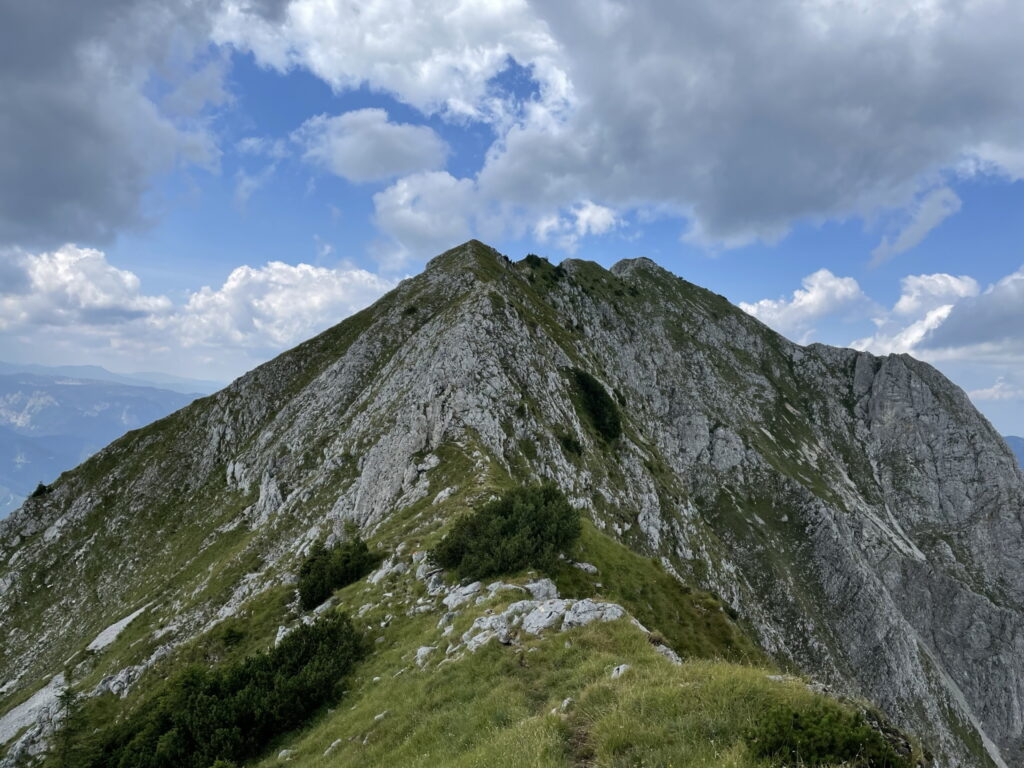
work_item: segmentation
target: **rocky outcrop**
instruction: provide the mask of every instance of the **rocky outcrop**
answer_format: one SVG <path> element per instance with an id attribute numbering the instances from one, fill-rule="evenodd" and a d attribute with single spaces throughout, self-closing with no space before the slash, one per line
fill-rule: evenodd
<path id="1" fill-rule="evenodd" d="M 296 559 L 318 539 L 341 535 L 347 521 L 392 542 L 432 530 L 508 483 L 550 478 L 602 529 L 662 563 L 666 570 L 718 593 L 756 632 L 763 647 L 841 692 L 874 700 L 900 725 L 923 735 L 943 766 L 1016 765 L 1024 761 L 1024 484 L 1010 449 L 960 391 L 932 368 L 905 356 L 878 357 L 849 350 L 791 344 L 721 298 L 677 278 L 645 259 L 621 261 L 610 272 L 588 262 L 513 264 L 482 244 L 469 243 L 441 256 L 374 306 L 161 422 L 120 439 L 0 525 L 0 681 L 21 675 L 5 697 L 46 680 L 102 630 L 147 602 L 154 606 L 134 622 L 151 622 L 154 636 L 131 651 L 141 664 L 158 645 L 181 641 L 236 611 L 252 595 L 293 578 Z M 451 613 L 492 594 L 480 583 L 449 590 L 429 562 L 400 557 L 385 562 L 371 579 L 382 585 L 414 574 L 426 596 Z M 528 585 L 531 606 L 469 636 L 540 626 L 615 612 L 606 604 L 566 604 L 542 584 Z M 611 443 L 595 433 L 573 392 L 573 368 L 585 369 L 616 396 L 624 434 Z"/>

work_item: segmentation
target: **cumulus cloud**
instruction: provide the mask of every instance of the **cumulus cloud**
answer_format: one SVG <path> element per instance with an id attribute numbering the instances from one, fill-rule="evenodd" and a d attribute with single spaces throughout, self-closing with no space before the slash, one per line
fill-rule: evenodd
<path id="1" fill-rule="evenodd" d="M 779 239 L 795 221 L 893 214 L 900 223 L 875 249 L 878 261 L 911 248 L 960 205 L 950 187 L 936 187 L 937 179 L 989 172 L 1013 179 L 1024 176 L 1024 95 L 1015 80 L 1024 63 L 1018 32 L 1024 25 L 1024 5 L 1003 0 L 841 3 L 830 0 L 743 0 L 728 4 L 707 0 L 667 5 L 659 0 L 441 0 L 427 4 L 407 0 L 104 0 L 87 4 L 39 0 L 8 5 L 0 38 L 0 85 L 6 98 L 0 116 L 0 146 L 9 148 L 0 165 L 0 242 L 99 241 L 145 219 L 140 203 L 154 175 L 184 162 L 216 167 L 219 150 L 204 117 L 210 106 L 227 104 L 225 51 L 209 53 L 208 42 L 253 54 L 259 64 L 283 72 L 302 66 L 338 91 L 366 87 L 458 124 L 488 123 L 495 135 L 481 167 L 468 175 L 487 223 L 502 219 L 520 229 L 597 200 L 619 214 L 652 207 L 680 216 L 689 240 L 717 247 Z M 375 179 L 442 168 L 440 140 L 422 126 L 388 124 L 378 113 L 360 111 L 306 125 L 317 143 L 305 148 L 311 160 L 353 179 Z M 513 64 L 537 87 L 527 95 L 499 84 Z"/>
<path id="2" fill-rule="evenodd" d="M 507 67 L 509 57 L 547 69 L 546 62 L 557 50 L 543 23 L 524 0 L 437 0 L 428 4 L 411 0 L 292 0 L 277 19 L 270 19 L 245 1 L 229 0 L 218 18 L 213 39 L 253 53 L 259 63 L 283 72 L 298 66 L 306 68 L 338 91 L 366 86 L 387 91 L 425 113 L 443 112 L 454 117 L 489 120 L 494 96 L 488 85 L 492 78 Z M 544 79 L 546 89 L 557 87 L 560 77 L 556 71 Z"/>
<path id="3" fill-rule="evenodd" d="M 216 39 L 254 53 L 260 63 L 281 69 L 304 66 L 338 90 L 363 86 L 384 90 L 425 113 L 493 123 L 498 135 L 474 181 L 481 206 L 495 208 L 516 221 L 539 222 L 590 199 L 619 211 L 653 205 L 688 219 L 688 238 L 713 246 L 781 238 L 794 221 L 865 216 L 906 208 L 905 224 L 878 247 L 880 259 L 912 247 L 959 204 L 945 186 L 919 198 L 940 172 L 1020 175 L 1024 144 L 1024 99 L 1015 79 L 1024 62 L 1017 32 L 1024 24 L 1024 6 L 1002 0 L 977 0 L 967 11 L 955 0 L 920 3 L 838 3 L 827 0 L 743 0 L 737 5 L 704 0 L 667 5 L 655 0 L 584 2 L 580 0 L 429 3 L 329 0 L 295 0 L 274 24 L 230 2 L 216 27 Z M 512 56 L 539 86 L 536 98 L 515 100 L 498 93 L 494 82 Z"/>
<path id="4" fill-rule="evenodd" d="M 910 250 L 922 242 L 927 235 L 947 218 L 960 210 L 962 204 L 960 199 L 949 187 L 943 187 L 930 192 L 917 202 L 909 214 L 907 222 L 894 237 L 884 237 L 880 244 L 872 251 L 872 264 L 877 265 L 895 256 Z"/>
<path id="5" fill-rule="evenodd" d="M 1002 365 L 1024 363 L 1024 267 L 981 291 L 973 277 L 942 274 L 909 276 L 903 279 L 901 295 L 892 310 L 877 317 L 875 334 L 852 342 L 852 346 L 877 353 L 906 352 L 931 361 L 969 361 Z"/>
<path id="6" fill-rule="evenodd" d="M 377 258 L 387 269 L 399 269 L 409 258 L 430 256 L 470 237 L 478 207 L 477 194 L 473 180 L 456 178 L 443 170 L 404 177 L 373 197 L 377 227 L 388 236 L 388 240 L 379 244 L 376 251 Z"/>
<path id="7" fill-rule="evenodd" d="M 541 243 L 552 239 L 563 249 L 571 253 L 577 249 L 580 238 L 589 235 L 600 235 L 608 232 L 621 223 L 613 209 L 595 203 L 589 200 L 585 200 L 571 208 L 566 216 L 557 213 L 541 217 L 533 227 L 534 236 Z"/>
<path id="8" fill-rule="evenodd" d="M 935 354 L 947 356 L 992 358 L 1001 356 L 1018 360 L 1024 359 L 1024 267 L 990 286 L 979 295 L 967 298 L 953 307 L 947 320 L 923 341 L 921 348 Z"/>
<path id="9" fill-rule="evenodd" d="M 917 348 L 925 338 L 945 321 L 952 309 L 952 305 L 942 305 L 926 311 L 923 316 L 907 322 L 893 322 L 885 318 L 877 319 L 878 328 L 873 335 L 852 341 L 850 346 L 856 349 L 871 352 L 878 355 L 910 353 L 917 354 Z"/>
<path id="10" fill-rule="evenodd" d="M 925 275 L 908 275 L 901 280 L 901 294 L 893 309 L 894 314 L 905 316 L 917 315 L 943 305 L 953 303 L 963 298 L 978 295 L 980 289 L 976 280 L 966 275 L 957 276 L 941 273 Z"/>
<path id="11" fill-rule="evenodd" d="M 144 363 L 169 366 L 228 378 L 332 325 L 365 306 L 394 286 L 395 281 L 345 264 L 334 268 L 303 264 L 291 265 L 274 261 L 258 267 L 236 267 L 220 287 L 202 287 L 177 304 L 165 296 L 144 293 L 138 275 L 111 265 L 102 251 L 67 245 L 55 251 L 33 254 L 17 250 L 0 255 L 0 273 L 19 276 L 0 297 L 0 330 L 4 330 L 4 352 L 19 346 L 39 356 L 49 350 L 55 355 L 51 362 L 89 350 L 84 360 L 111 360 L 115 366 L 135 368 Z"/>
<path id="12" fill-rule="evenodd" d="M 166 297 L 143 295 L 139 279 L 133 272 L 118 269 L 108 263 L 103 253 L 97 250 L 67 245 L 57 250 L 33 255 L 19 251 L 10 251 L 0 257 L 3 264 L 2 271 L 18 275 L 15 284 L 20 287 L 0 297 L 0 329 L 9 330 L 24 326 L 109 326 L 151 316 L 160 316 L 170 311 L 171 303 Z"/>
<path id="13" fill-rule="evenodd" d="M 308 120 L 291 135 L 304 149 L 304 159 L 339 176 L 355 182 L 378 181 L 409 173 L 439 169 L 443 164 L 449 149 L 444 141 L 428 126 L 389 122 L 387 113 L 384 109 L 369 108 L 349 112 L 333 117 L 322 114 Z"/>
<path id="14" fill-rule="evenodd" d="M 853 307 L 869 305 L 869 301 L 854 278 L 837 276 L 827 269 L 821 269 L 803 279 L 801 288 L 794 291 L 791 298 L 763 299 L 754 303 L 739 303 L 742 309 L 781 333 L 805 343 L 814 332 L 814 324 L 825 316 L 849 312 Z"/>
<path id="15" fill-rule="evenodd" d="M 180 333 L 183 346 L 242 347 L 263 350 L 278 350 L 288 347 L 366 306 L 393 286 L 393 282 L 361 269 L 350 268 L 332 269 L 305 264 L 291 265 L 274 261 L 260 267 L 241 266 L 232 271 L 223 285 L 216 289 L 205 287 L 192 294 L 185 305 L 174 315 L 173 326 Z"/>

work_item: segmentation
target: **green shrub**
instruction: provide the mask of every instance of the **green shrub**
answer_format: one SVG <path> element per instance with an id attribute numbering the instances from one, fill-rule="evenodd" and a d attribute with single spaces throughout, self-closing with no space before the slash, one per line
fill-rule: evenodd
<path id="1" fill-rule="evenodd" d="M 319 709 L 339 701 L 345 678 L 364 653 L 362 638 L 345 615 L 336 614 L 309 625 L 301 625 L 285 637 L 277 647 L 222 667 L 208 668 L 194 665 L 164 683 L 153 700 L 120 722 L 105 725 L 88 737 L 88 744 L 79 745 L 77 765 L 81 768 L 202 768 L 243 762 L 259 756 L 277 737 L 302 725 Z"/>
<path id="2" fill-rule="evenodd" d="M 559 554 L 571 546 L 579 537 L 581 530 L 579 512 L 571 506 L 558 488 L 551 483 L 508 490 L 500 498 L 488 502 L 472 513 L 458 520 L 432 553 L 433 560 L 440 566 L 453 571 L 461 578 L 481 578 L 514 572 L 529 567 L 549 571 L 554 568 Z"/>
<path id="3" fill-rule="evenodd" d="M 40 481 L 37 486 L 31 494 L 31 498 L 37 498 L 42 496 L 50 492 L 50 488 Z"/>
<path id="4" fill-rule="evenodd" d="M 583 446 L 578 440 L 567 432 L 560 432 L 558 436 L 559 443 L 566 454 L 572 455 L 577 457 L 581 457 L 583 453 Z"/>
<path id="5" fill-rule="evenodd" d="M 530 282 L 534 282 L 534 271 L 546 281 L 557 281 L 565 277 L 567 273 L 564 267 L 560 265 L 552 265 L 547 259 L 531 253 L 526 255 L 523 260 L 531 269 Z"/>
<path id="6" fill-rule="evenodd" d="M 589 373 L 579 369 L 572 369 L 573 381 L 582 407 L 595 431 L 605 439 L 611 441 L 619 437 L 621 433 L 621 421 L 618 407 L 601 383 Z"/>
<path id="7" fill-rule="evenodd" d="M 338 589 L 361 579 L 376 567 L 380 560 L 376 554 L 372 553 L 353 528 L 349 527 L 347 540 L 329 550 L 319 543 L 315 546 L 300 568 L 298 580 L 298 589 L 301 607 L 308 610 L 320 605 Z"/>
<path id="8" fill-rule="evenodd" d="M 780 759 L 786 762 L 806 766 L 843 764 L 856 768 L 910 768 L 910 761 L 897 753 L 882 735 L 868 725 L 862 713 L 847 710 L 838 703 L 820 698 L 802 709 L 779 708 L 767 711 L 747 738 L 753 753 L 756 757 Z"/>

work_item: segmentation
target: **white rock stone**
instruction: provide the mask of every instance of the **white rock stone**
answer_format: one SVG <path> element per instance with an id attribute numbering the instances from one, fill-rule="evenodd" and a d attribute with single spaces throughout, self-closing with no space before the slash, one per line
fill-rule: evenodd
<path id="1" fill-rule="evenodd" d="M 562 629 L 570 629 L 574 627 L 584 626 L 597 621 L 602 622 L 613 621 L 626 615 L 622 607 L 614 603 L 596 602 L 588 598 L 574 603 L 566 612 Z"/>
<path id="2" fill-rule="evenodd" d="M 57 674 L 44 687 L 37 691 L 25 701 L 11 709 L 0 718 L 0 745 L 4 744 L 16 735 L 21 729 L 34 723 L 51 717 L 56 710 L 59 695 L 64 686 L 64 674 Z"/>
<path id="3" fill-rule="evenodd" d="M 524 586 L 535 600 L 548 600 L 558 598 L 558 591 L 554 582 L 547 578 L 543 578 L 528 583 Z"/>
<path id="4" fill-rule="evenodd" d="M 456 587 L 442 600 L 443 604 L 450 609 L 454 609 L 466 603 L 482 589 L 482 583 L 478 581 L 468 585 Z"/>
<path id="5" fill-rule="evenodd" d="M 676 665 L 682 665 L 682 660 L 676 652 L 667 646 L 659 643 L 654 645 L 654 650 Z"/>
<path id="6" fill-rule="evenodd" d="M 610 675 L 612 679 L 617 679 L 623 675 L 627 671 L 631 669 L 631 665 L 623 663 L 613 668 Z"/>
<path id="7" fill-rule="evenodd" d="M 501 643 L 508 643 L 510 639 L 512 628 L 509 622 L 509 614 L 505 613 L 478 617 L 467 631 L 462 635 L 462 641 L 470 651 L 474 651 L 496 637 Z"/>
<path id="8" fill-rule="evenodd" d="M 129 624 L 146 610 L 149 606 L 149 603 L 129 615 L 111 625 L 100 632 L 92 642 L 87 646 L 87 650 L 96 652 L 105 648 L 111 644 Z"/>
<path id="9" fill-rule="evenodd" d="M 514 605 L 520 605 L 527 602 L 534 603 L 534 607 L 522 617 L 522 629 L 531 634 L 539 634 L 545 630 L 560 625 L 566 612 L 572 604 L 571 600 L 555 599 L 550 599 L 538 602 L 532 601 L 523 601 Z"/>

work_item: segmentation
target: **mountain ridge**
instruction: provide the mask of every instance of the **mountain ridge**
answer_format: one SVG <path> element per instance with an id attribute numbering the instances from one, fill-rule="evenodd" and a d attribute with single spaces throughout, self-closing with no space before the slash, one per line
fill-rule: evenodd
<path id="1" fill-rule="evenodd" d="M 880 358 L 850 350 L 792 344 L 714 294 L 681 280 L 646 259 L 622 260 L 610 270 L 576 259 L 555 267 L 536 257 L 515 263 L 473 240 L 438 257 L 376 304 L 173 415 L 116 441 L 0 525 L 0 563 L 19 553 L 23 565 L 0 572 L 0 619 L 13 642 L 0 655 L 0 676 L 19 668 L 39 680 L 98 631 L 147 603 L 152 620 L 175 628 L 147 653 L 225 621 L 259 595 L 287 586 L 297 558 L 320 536 L 337 537 L 351 520 L 386 549 L 443 530 L 446 520 L 510 482 L 553 479 L 602 532 L 661 563 L 666 572 L 720 596 L 768 653 L 850 694 L 869 698 L 928 742 L 942 765 L 1003 765 L 1020 752 L 1022 670 L 1011 649 L 1021 633 L 1024 577 L 1019 566 L 1021 475 L 1004 443 L 961 391 L 930 367 L 904 355 Z M 611 446 L 593 433 L 573 396 L 568 371 L 587 370 L 618 398 L 624 434 Z M 88 574 L 91 593 L 54 581 L 44 595 L 31 591 L 55 557 Z M 33 640 L 32 627 L 51 626 L 47 636 Z M 79 614 L 76 627 L 67 622 L 68 605 Z M 116 552 L 118 577 L 104 558 Z"/>
<path id="2" fill-rule="evenodd" d="M 192 379 L 159 372 L 118 373 L 96 365 L 60 365 L 54 366 L 35 364 L 22 364 L 0 361 L 0 375 L 21 374 L 30 374 L 53 377 L 62 377 L 115 383 L 124 385 L 157 388 L 195 396 L 209 394 L 224 387 L 225 383 L 208 380 Z"/>

